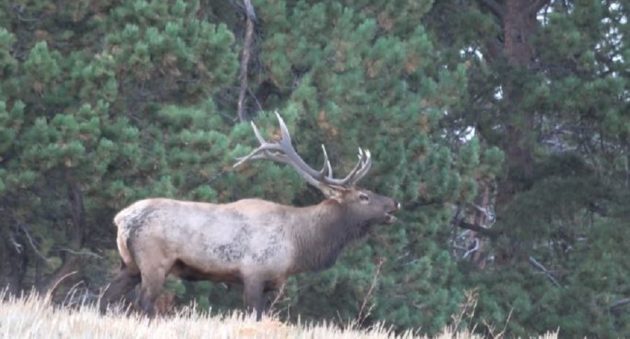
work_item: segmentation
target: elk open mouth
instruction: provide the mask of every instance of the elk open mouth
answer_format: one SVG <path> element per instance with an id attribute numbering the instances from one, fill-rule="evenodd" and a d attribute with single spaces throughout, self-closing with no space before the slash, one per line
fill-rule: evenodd
<path id="1" fill-rule="evenodd" d="M 392 224 L 397 221 L 397 218 L 389 212 L 385 214 L 385 221 L 383 221 L 387 224 Z"/>
<path id="2" fill-rule="evenodd" d="M 401 205 L 400 203 L 395 201 L 395 205 L 394 208 L 389 211 L 385 213 L 385 221 L 383 221 L 387 224 L 391 224 L 397 221 L 397 218 L 392 214 L 394 213 L 401 209 Z"/>

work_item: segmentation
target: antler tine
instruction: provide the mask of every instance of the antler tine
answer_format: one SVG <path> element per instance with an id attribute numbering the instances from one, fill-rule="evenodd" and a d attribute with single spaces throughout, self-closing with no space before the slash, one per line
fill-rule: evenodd
<path id="1" fill-rule="evenodd" d="M 322 149 L 324 157 L 324 164 L 321 171 L 320 170 L 320 175 L 324 175 L 324 173 L 327 169 L 328 174 L 326 174 L 326 177 L 331 178 L 333 177 L 333 173 L 331 164 L 329 160 L 327 152 L 324 144 L 321 144 Z"/>
<path id="2" fill-rule="evenodd" d="M 292 166 L 302 174 L 309 177 L 314 180 L 315 180 L 321 176 L 320 172 L 313 169 L 302 159 L 294 148 L 292 144 L 290 134 L 286 125 L 284 121 L 280 115 L 276 112 L 277 119 L 278 119 L 281 131 L 281 139 L 278 143 L 278 151 L 282 152 L 286 161 L 284 162 Z"/>
<path id="3" fill-rule="evenodd" d="M 353 178 L 355 177 L 358 171 L 362 168 L 363 164 L 364 153 L 361 147 L 359 147 L 358 150 L 358 162 L 348 174 L 346 177 L 341 180 L 344 185 L 348 183 L 352 183 Z"/>
<path id="4" fill-rule="evenodd" d="M 267 143 L 265 139 L 262 136 L 260 132 L 257 127 L 253 121 L 250 121 L 250 123 L 254 132 L 256 137 L 261 145 L 265 144 Z"/>
<path id="5" fill-rule="evenodd" d="M 361 159 L 361 167 L 356 173 L 350 181 L 351 185 L 354 185 L 360 180 L 368 173 L 371 168 L 372 164 L 371 154 L 369 150 L 365 150 L 364 157 L 365 158 Z"/>
<path id="6" fill-rule="evenodd" d="M 237 167 L 249 160 L 263 159 L 267 157 L 273 157 L 275 161 L 277 156 L 268 151 L 272 150 L 275 151 L 279 151 L 278 145 L 269 143 L 265 140 L 257 127 L 253 121 L 250 123 L 256 137 L 260 144 L 260 146 L 252 151 L 247 156 L 236 158 L 239 160 L 232 167 Z"/>
<path id="7" fill-rule="evenodd" d="M 290 134 L 286 125 L 284 121 L 277 111 L 275 113 L 277 118 L 279 122 L 281 133 L 281 142 L 285 141 L 288 145 L 292 145 Z"/>
<path id="8" fill-rule="evenodd" d="M 278 119 L 281 131 L 281 139 L 279 142 L 279 146 L 280 150 L 283 154 L 280 155 L 274 160 L 283 162 L 290 165 L 310 184 L 318 188 L 323 192 L 327 192 L 329 188 L 326 181 L 322 178 L 326 169 L 329 175 L 332 175 L 332 168 L 325 148 L 322 144 L 324 155 L 324 167 L 321 171 L 317 171 L 310 167 L 299 155 L 292 145 L 290 134 L 284 121 L 280 115 L 276 112 L 277 119 Z"/>
<path id="9" fill-rule="evenodd" d="M 359 148 L 358 157 L 359 158 L 356 164 L 350 172 L 342 179 L 335 179 L 330 176 L 325 178 L 326 183 L 337 186 L 345 187 L 352 186 L 359 180 L 366 175 L 369 170 L 371 166 L 371 155 L 368 149 L 364 152 L 361 148 Z"/>
<path id="10" fill-rule="evenodd" d="M 276 115 L 280 126 L 281 135 L 281 139 L 276 142 L 270 143 L 265 140 L 255 124 L 251 123 L 252 128 L 260 144 L 260 146 L 252 151 L 247 156 L 239 158 L 233 167 L 237 167 L 247 161 L 261 159 L 267 159 L 287 164 L 291 166 L 297 171 L 300 176 L 310 184 L 324 191 L 326 190 L 326 184 L 320 180 L 323 174 L 313 169 L 307 164 L 300 157 L 292 146 L 290 134 L 284 120 L 276 111 Z"/>

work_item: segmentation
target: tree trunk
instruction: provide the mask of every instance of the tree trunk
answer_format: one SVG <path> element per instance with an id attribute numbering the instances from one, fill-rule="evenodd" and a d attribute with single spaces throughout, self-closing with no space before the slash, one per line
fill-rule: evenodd
<path id="1" fill-rule="evenodd" d="M 536 3 L 529 0 L 506 0 L 502 11 L 503 45 L 503 54 L 508 66 L 503 85 L 503 114 L 506 118 L 505 135 L 502 147 L 506 155 L 508 175 L 504 181 L 500 184 L 497 202 L 500 208 L 508 205 L 516 193 L 526 188 L 532 177 L 534 164 L 532 144 L 533 139 L 531 135 L 534 127 L 534 112 L 524 111 L 521 104 L 523 100 L 523 87 L 525 71 L 532 67 L 535 61 L 535 51 L 532 43 L 532 39 L 537 30 L 538 24 L 536 14 L 542 3 Z"/>
<path id="2" fill-rule="evenodd" d="M 488 39 L 484 50 L 491 51 L 501 50 L 497 53 L 492 53 L 488 62 L 497 63 L 504 63 L 506 67 L 500 67 L 501 73 L 501 90 L 502 96 L 499 110 L 503 124 L 503 136 L 499 144 L 505 155 L 506 175 L 499 181 L 496 202 L 496 213 L 505 213 L 516 195 L 529 189 L 533 179 L 534 171 L 534 143 L 536 139 L 534 119 L 536 113 L 525 107 L 524 100 L 526 96 L 525 89 L 529 75 L 536 62 L 536 53 L 533 43 L 533 39 L 540 24 L 537 20 L 537 13 L 551 0 L 505 0 L 501 2 L 493 0 L 478 0 L 479 5 L 493 14 L 499 20 L 502 30 L 502 44 L 497 44 L 497 39 Z M 496 256 L 498 264 L 507 264 L 525 257 L 515 247 L 509 246 L 503 251 L 499 250 Z"/>
<path id="3" fill-rule="evenodd" d="M 536 16 L 535 8 L 532 8 L 532 1 L 526 0 L 506 0 L 502 23 L 503 25 L 504 51 L 505 56 L 509 64 L 516 67 L 529 67 L 534 60 L 534 49 L 531 43 L 531 40 L 536 31 L 538 24 Z"/>
<path id="4" fill-rule="evenodd" d="M 248 66 L 250 61 L 253 39 L 255 15 L 254 9 L 251 0 L 245 0 L 243 1 L 246 13 L 246 27 L 243 45 L 243 49 L 241 54 L 240 77 L 239 75 L 240 85 L 239 96 L 237 106 L 237 111 L 238 117 L 241 122 L 244 122 L 248 120 L 248 116 L 246 112 L 246 100 L 245 100 L 248 89 Z"/>

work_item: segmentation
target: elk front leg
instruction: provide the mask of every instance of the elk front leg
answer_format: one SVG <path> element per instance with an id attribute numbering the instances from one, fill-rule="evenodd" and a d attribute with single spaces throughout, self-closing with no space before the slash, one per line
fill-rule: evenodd
<path id="1" fill-rule="evenodd" d="M 244 282 L 244 295 L 245 303 L 247 307 L 249 312 L 254 311 L 256 312 L 256 320 L 260 322 L 264 308 L 264 295 L 263 291 L 264 283 L 256 279 L 249 279 Z"/>

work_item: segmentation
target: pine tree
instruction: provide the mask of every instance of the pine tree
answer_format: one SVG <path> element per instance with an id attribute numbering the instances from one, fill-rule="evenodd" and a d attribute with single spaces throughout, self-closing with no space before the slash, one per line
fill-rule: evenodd
<path id="1" fill-rule="evenodd" d="M 1 69 L 7 80 L 0 83 L 0 134 L 1 142 L 0 198 L 4 211 L 2 221 L 3 245 L 3 278 L 13 291 L 31 286 L 46 290 L 69 272 L 80 270 L 74 278 L 102 284 L 105 272 L 94 264 L 103 261 L 104 249 L 113 248 L 112 218 L 115 211 L 135 199 L 156 195 L 215 200 L 218 194 L 212 188 L 202 184 L 220 172 L 229 156 L 225 151 L 232 128 L 219 115 L 213 97 L 235 74 L 237 65 L 233 34 L 223 24 L 196 19 L 198 4 L 135 1 L 122 4 L 112 2 L 90 7 L 75 6 L 59 7 L 43 2 L 29 6 L 4 8 L 10 19 L 0 31 L 3 52 Z M 5 27 L 16 27 L 13 33 Z"/>
<path id="2" fill-rule="evenodd" d="M 480 0 L 459 2 L 444 1 L 436 4 L 427 25 L 439 40 L 450 47 L 445 54 L 453 63 L 465 62 L 468 66 L 468 92 L 465 103 L 449 119 L 451 128 L 459 129 L 474 128 L 482 143 L 499 147 L 505 155 L 504 171 L 496 184 L 496 195 L 481 207 L 496 208 L 496 221 L 491 230 L 482 229 L 474 209 L 466 207 L 478 225 L 463 221 L 459 226 L 479 231 L 477 239 L 487 244 L 481 262 L 473 262 L 475 267 L 467 281 L 479 289 L 480 303 L 476 319 L 498 323 L 512 315 L 506 329 L 518 336 L 558 328 L 565 336 L 627 336 L 627 327 L 621 325 L 628 315 L 622 311 L 627 290 L 624 286 L 601 283 L 628 269 L 626 264 L 608 259 L 605 264 L 592 259 L 608 252 L 612 257 L 624 256 L 613 243 L 606 251 L 600 245 L 607 238 L 622 236 L 627 219 L 619 209 L 627 200 L 628 114 L 627 85 L 627 3 L 617 1 L 562 1 Z M 599 276 L 587 278 L 583 275 L 588 271 Z"/>

